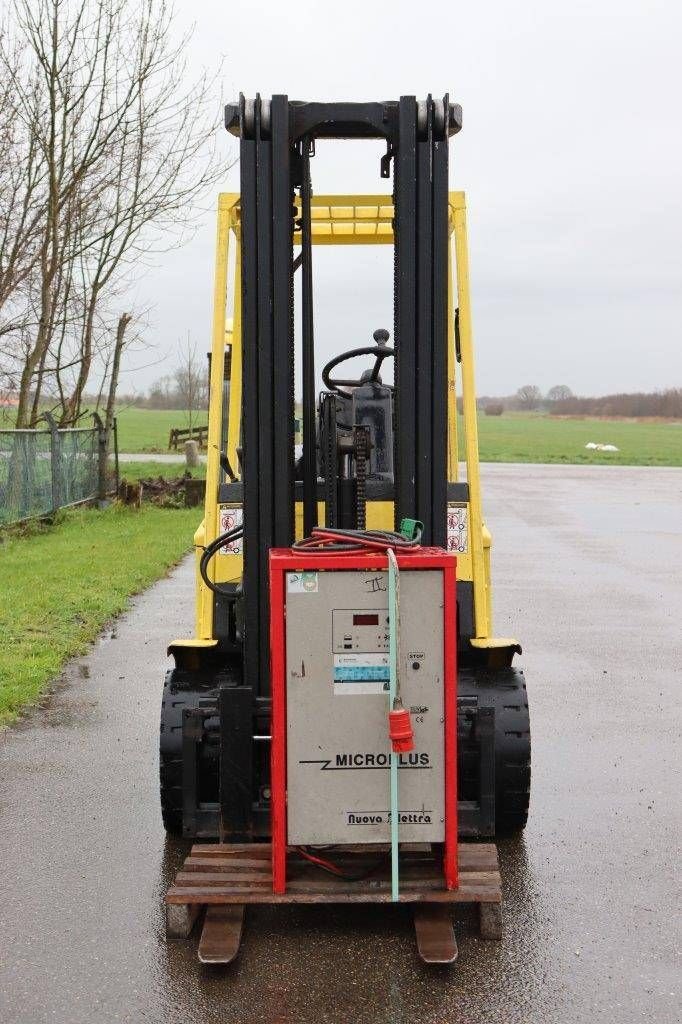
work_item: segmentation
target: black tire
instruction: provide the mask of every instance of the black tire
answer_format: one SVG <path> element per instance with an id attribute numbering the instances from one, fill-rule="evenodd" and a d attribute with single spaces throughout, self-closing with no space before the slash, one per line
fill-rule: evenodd
<path id="1" fill-rule="evenodd" d="M 183 836 L 183 762 L 182 739 L 183 713 L 186 708 L 198 707 L 200 699 L 215 694 L 215 685 L 203 679 L 199 681 L 193 674 L 175 669 L 168 672 L 165 677 L 161 708 L 159 747 L 160 797 L 162 817 L 165 829 L 170 835 Z"/>
<path id="2" fill-rule="evenodd" d="M 182 716 L 184 708 L 191 705 L 189 700 L 196 695 L 188 691 L 178 690 L 174 684 L 174 671 L 169 671 L 165 677 L 161 708 L 159 749 L 160 795 L 162 818 L 165 829 L 170 835 L 182 836 L 183 801 L 182 788 Z"/>
<path id="3" fill-rule="evenodd" d="M 182 748 L 183 714 L 186 708 L 198 708 L 201 700 L 210 697 L 215 697 L 221 684 L 226 683 L 238 684 L 241 680 L 241 659 L 226 657 L 224 663 L 218 671 L 191 672 L 175 668 L 165 675 L 161 707 L 159 742 L 159 776 L 161 809 L 163 822 L 166 832 L 174 836 L 191 836 L 183 831 L 183 752 Z M 204 799 L 217 800 L 218 776 L 217 745 L 204 742 L 201 746 L 198 767 L 198 784 Z"/>
<path id="4" fill-rule="evenodd" d="M 495 669 L 472 668 L 460 671 L 458 682 L 458 694 L 460 698 L 475 697 L 478 706 L 495 708 L 495 835 L 509 834 L 522 830 L 527 823 L 530 797 L 531 773 L 531 747 L 529 711 L 524 672 L 515 668 Z M 467 798 L 472 798 L 471 787 L 475 785 L 473 767 L 477 754 L 467 742 L 466 729 L 461 732 L 459 767 L 461 778 L 460 794 Z"/>

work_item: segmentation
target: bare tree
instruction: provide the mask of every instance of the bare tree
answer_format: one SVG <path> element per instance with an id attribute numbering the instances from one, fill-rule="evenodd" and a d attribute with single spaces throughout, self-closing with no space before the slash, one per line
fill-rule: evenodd
<path id="1" fill-rule="evenodd" d="M 555 402 L 564 401 L 573 397 L 573 391 L 566 385 L 556 385 L 548 390 L 547 397 L 548 401 Z"/>
<path id="2" fill-rule="evenodd" d="M 19 75 L 22 62 L 21 49 L 17 41 L 9 38 L 7 28 L 0 25 L 0 384 L 15 386 L 16 370 L 20 367 L 29 315 L 27 300 L 27 284 L 37 260 L 37 243 L 40 221 L 44 211 L 43 200 L 45 173 L 35 139 L 18 117 L 13 83 Z"/>
<path id="3" fill-rule="evenodd" d="M 107 302 L 124 291 L 132 273 L 152 249 L 179 243 L 195 216 L 197 199 L 214 183 L 220 170 L 210 143 L 218 125 L 212 109 L 215 77 L 204 76 L 185 86 L 187 37 L 173 41 L 174 9 L 167 0 L 12 0 L 13 37 L 0 46 L 0 73 L 10 85 L 19 125 L 35 149 L 44 172 L 36 187 L 41 194 L 42 207 L 32 281 L 35 329 L 28 332 L 19 381 L 18 426 L 35 423 L 46 376 L 61 405 L 60 422 L 64 425 L 77 419 L 94 362 L 115 336 L 106 317 Z M 12 56 L 18 45 L 24 57 L 18 63 Z"/>
<path id="4" fill-rule="evenodd" d="M 174 375 L 177 396 L 182 408 L 186 411 L 190 432 L 195 424 L 199 410 L 205 409 L 207 404 L 207 374 L 206 369 L 197 356 L 196 345 L 192 345 L 188 334 L 186 344 L 181 351 L 181 362 Z"/>
<path id="5" fill-rule="evenodd" d="M 109 383 L 104 422 L 107 439 L 111 437 L 115 413 L 115 405 L 117 392 L 121 358 L 125 345 L 126 332 L 132 319 L 130 314 L 124 313 L 119 317 L 112 355 L 112 364 L 109 376 Z"/>
<path id="6" fill-rule="evenodd" d="M 520 406 L 525 409 L 530 410 L 537 409 L 542 399 L 542 394 L 538 386 L 532 385 L 525 385 L 518 389 L 516 396 Z"/>

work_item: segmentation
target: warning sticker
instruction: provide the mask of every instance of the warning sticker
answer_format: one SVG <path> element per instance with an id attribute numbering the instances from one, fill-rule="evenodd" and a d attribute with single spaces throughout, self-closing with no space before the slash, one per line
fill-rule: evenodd
<path id="1" fill-rule="evenodd" d="M 219 522 L 218 526 L 220 534 L 227 532 L 239 526 L 243 526 L 243 507 L 240 505 L 237 506 L 224 504 L 219 506 Z M 218 555 L 237 555 L 242 554 L 243 548 L 243 538 L 236 538 L 219 549 Z"/>
<path id="2" fill-rule="evenodd" d="M 447 514 L 447 550 L 451 552 L 464 553 L 467 551 L 468 543 L 468 507 L 464 504 L 460 505 L 452 503 L 448 503 Z"/>
<path id="3" fill-rule="evenodd" d="M 287 592 L 291 594 L 314 593 L 318 593 L 318 575 L 317 571 L 287 572 Z"/>

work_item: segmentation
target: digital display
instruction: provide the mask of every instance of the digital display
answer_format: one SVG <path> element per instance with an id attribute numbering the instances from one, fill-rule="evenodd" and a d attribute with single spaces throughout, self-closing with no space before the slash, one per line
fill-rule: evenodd
<path id="1" fill-rule="evenodd" d="M 378 626 L 379 622 L 379 618 L 378 614 L 364 613 L 353 613 L 353 626 Z"/>

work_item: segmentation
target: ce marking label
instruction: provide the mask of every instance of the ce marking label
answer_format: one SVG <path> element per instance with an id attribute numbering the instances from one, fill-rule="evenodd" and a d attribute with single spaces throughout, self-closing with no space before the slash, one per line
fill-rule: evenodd
<path id="1" fill-rule="evenodd" d="M 425 715 L 429 710 L 427 706 L 418 705 L 414 705 L 410 707 L 410 714 L 413 715 L 416 723 L 423 724 Z"/>

